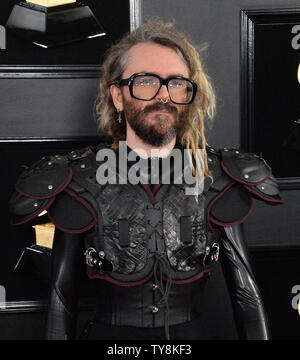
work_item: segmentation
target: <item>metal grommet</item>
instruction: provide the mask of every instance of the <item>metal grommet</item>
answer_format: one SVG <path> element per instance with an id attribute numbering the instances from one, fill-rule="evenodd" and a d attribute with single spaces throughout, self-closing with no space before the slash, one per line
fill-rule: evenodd
<path id="1" fill-rule="evenodd" d="M 100 256 L 98 257 L 104 258 L 105 256 L 105 255 L 104 251 L 99 251 L 98 255 Z"/>
<path id="2" fill-rule="evenodd" d="M 138 245 L 136 243 L 132 242 L 131 241 L 130 246 L 132 248 L 134 248 Z"/>
<path id="3" fill-rule="evenodd" d="M 153 291 L 155 291 L 158 287 L 158 285 L 157 284 L 153 284 L 152 287 Z"/>
<path id="4" fill-rule="evenodd" d="M 152 306 L 152 313 L 157 313 L 159 311 L 158 307 L 154 306 Z"/>

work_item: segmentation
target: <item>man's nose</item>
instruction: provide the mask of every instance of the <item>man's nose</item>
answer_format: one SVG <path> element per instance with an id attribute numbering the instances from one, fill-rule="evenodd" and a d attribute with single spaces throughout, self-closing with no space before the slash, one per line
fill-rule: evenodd
<path id="1" fill-rule="evenodd" d="M 163 84 L 165 85 L 162 85 L 156 97 L 159 101 L 161 99 L 165 101 L 166 102 L 168 102 L 170 100 L 169 91 L 168 93 L 167 85 Z"/>

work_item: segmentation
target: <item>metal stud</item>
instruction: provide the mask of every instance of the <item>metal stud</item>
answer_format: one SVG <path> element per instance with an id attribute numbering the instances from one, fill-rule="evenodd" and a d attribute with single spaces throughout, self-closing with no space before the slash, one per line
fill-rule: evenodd
<path id="1" fill-rule="evenodd" d="M 98 253 L 101 258 L 104 258 L 105 254 L 104 251 L 99 251 L 99 253 Z"/>
<path id="2" fill-rule="evenodd" d="M 80 166 L 83 170 L 86 166 L 85 164 L 81 164 Z"/>
<path id="3" fill-rule="evenodd" d="M 245 173 L 244 178 L 248 179 L 250 177 L 248 176 L 250 175 L 246 174 Z"/>
<path id="4" fill-rule="evenodd" d="M 51 160 L 50 162 L 49 160 L 48 165 L 51 166 L 52 164 Z"/>
<path id="5" fill-rule="evenodd" d="M 38 207 L 38 203 L 34 203 L 33 207 L 34 205 L 34 207 Z"/>
<path id="6" fill-rule="evenodd" d="M 153 306 L 152 307 L 152 312 L 154 313 L 158 312 L 159 309 L 157 308 L 159 307 Z"/>
<path id="7" fill-rule="evenodd" d="M 237 154 L 239 154 L 239 151 L 237 150 L 234 152 Z"/>
<path id="8" fill-rule="evenodd" d="M 153 284 L 152 287 L 154 292 L 158 287 L 158 285 L 157 284 Z"/>
<path id="9" fill-rule="evenodd" d="M 48 185 L 48 189 L 51 190 L 53 189 L 53 185 Z"/>
<path id="10" fill-rule="evenodd" d="M 266 188 L 263 186 L 261 186 L 261 189 L 264 190 Z"/>
<path id="11" fill-rule="evenodd" d="M 136 243 L 132 242 L 131 241 L 130 246 L 132 248 L 134 248 L 138 245 Z"/>
<path id="12" fill-rule="evenodd" d="M 210 158 L 208 158 L 208 161 L 210 162 L 214 161 Z"/>

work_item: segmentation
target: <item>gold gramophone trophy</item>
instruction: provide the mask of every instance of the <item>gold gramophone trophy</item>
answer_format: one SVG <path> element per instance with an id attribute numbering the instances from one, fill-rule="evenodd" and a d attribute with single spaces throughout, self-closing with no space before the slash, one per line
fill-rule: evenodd
<path id="1" fill-rule="evenodd" d="M 43 48 L 48 48 L 70 43 L 76 41 L 102 36 L 106 34 L 101 24 L 91 11 L 90 7 L 75 0 L 32 0 L 23 2 L 14 6 L 6 24 L 6 28 L 17 36 Z"/>

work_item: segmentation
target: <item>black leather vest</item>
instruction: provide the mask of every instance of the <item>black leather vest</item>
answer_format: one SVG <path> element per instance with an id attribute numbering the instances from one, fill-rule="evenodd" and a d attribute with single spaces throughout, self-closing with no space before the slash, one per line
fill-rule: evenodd
<path id="1" fill-rule="evenodd" d="M 140 284 L 147 281 L 155 272 L 172 281 L 182 282 L 195 280 L 203 275 L 203 271 L 208 263 L 208 257 L 212 243 L 210 235 L 208 239 L 205 197 L 204 193 L 197 195 L 187 195 L 187 189 L 189 185 L 182 180 L 180 184 L 157 184 L 151 192 L 149 185 L 125 183 L 127 184 L 110 184 L 100 185 L 95 178 L 87 174 L 95 174 L 101 163 L 95 161 L 94 154 L 82 159 L 82 163 L 78 163 L 73 169 L 73 181 L 69 184 L 68 188 L 92 205 L 97 218 L 97 225 L 94 232 L 86 235 L 86 259 L 88 275 L 92 278 L 105 279 L 119 285 Z M 115 169 L 109 169 L 112 173 Z"/>
<path id="2" fill-rule="evenodd" d="M 136 282 L 140 283 L 147 280 L 153 271 L 160 271 L 166 276 L 170 276 L 172 280 L 186 280 L 204 271 L 203 260 L 208 251 L 207 234 L 205 214 L 205 198 L 203 194 L 196 197 L 185 194 L 184 186 L 168 185 L 161 185 L 151 200 L 146 190 L 140 185 L 105 185 L 95 201 L 98 207 L 99 225 L 98 232 L 93 235 L 86 236 L 87 257 L 94 250 L 105 260 L 111 263 L 112 271 L 107 272 L 100 266 L 96 266 L 87 259 L 87 270 L 90 277 L 106 278 L 116 282 Z"/>
<path id="3" fill-rule="evenodd" d="M 156 186 L 152 192 L 148 186 L 127 184 L 117 185 L 99 185 L 95 176 L 99 164 L 96 160 L 97 148 L 88 147 L 63 156 L 54 156 L 42 159 L 22 173 L 16 185 L 16 191 L 11 198 L 10 205 L 13 225 L 21 225 L 33 220 L 43 211 L 47 209 L 49 219 L 64 232 L 85 234 L 87 272 L 91 278 L 107 280 L 106 286 L 110 292 L 102 295 L 102 300 L 107 299 L 98 306 L 105 310 L 103 321 L 117 325 L 147 326 L 146 327 L 169 325 L 186 321 L 192 318 L 196 307 L 191 300 L 197 292 L 198 286 L 209 272 L 210 264 L 218 259 L 218 226 L 231 226 L 242 223 L 251 212 L 253 196 L 270 204 L 282 203 L 278 193 L 278 187 L 269 167 L 261 158 L 255 155 L 242 153 L 235 149 L 223 149 L 219 151 L 208 147 L 208 163 L 214 179 L 213 185 L 206 181 L 203 194 L 198 195 L 186 195 L 184 181 L 181 185 L 173 184 Z M 168 324 L 169 304 L 172 304 L 172 315 Z M 158 311 L 162 306 L 165 311 Z M 141 314 L 135 317 L 137 311 Z"/>

